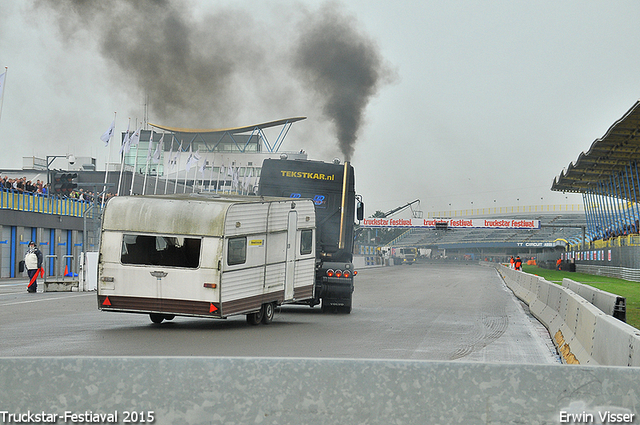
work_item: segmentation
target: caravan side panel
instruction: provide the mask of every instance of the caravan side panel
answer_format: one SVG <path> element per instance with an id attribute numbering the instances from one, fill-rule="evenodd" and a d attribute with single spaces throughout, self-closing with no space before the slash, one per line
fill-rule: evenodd
<path id="1" fill-rule="evenodd" d="M 267 216 L 270 203 L 265 202 L 233 204 L 229 209 L 225 221 L 225 232 L 221 284 L 221 307 L 223 315 L 227 315 L 255 311 L 259 309 L 264 302 L 263 298 L 265 281 L 265 254 L 267 239 L 266 229 L 267 223 Z M 234 249 L 245 250 L 239 258 L 233 251 Z"/>
<path id="2" fill-rule="evenodd" d="M 298 205 L 298 228 L 296 238 L 296 251 L 298 255 L 295 273 L 294 297 L 295 301 L 309 299 L 314 297 L 315 269 L 316 246 L 315 217 L 315 208 L 312 201 Z M 311 231 L 312 238 L 309 247 L 307 239 L 303 245 L 303 235 L 308 238 L 308 234 L 303 233 Z"/>

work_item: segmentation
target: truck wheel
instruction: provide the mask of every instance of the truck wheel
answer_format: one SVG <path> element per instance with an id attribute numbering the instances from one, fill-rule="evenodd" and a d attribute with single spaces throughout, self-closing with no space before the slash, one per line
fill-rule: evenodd
<path id="1" fill-rule="evenodd" d="M 327 313 L 331 311 L 331 307 L 323 298 L 321 306 L 321 312 L 323 313 Z"/>
<path id="2" fill-rule="evenodd" d="M 262 321 L 263 317 L 263 312 L 264 310 L 262 306 L 259 311 L 254 313 L 247 314 L 246 317 L 247 322 L 251 325 L 257 325 Z"/>
<path id="3" fill-rule="evenodd" d="M 151 321 L 155 324 L 161 324 L 164 319 L 164 315 L 156 313 L 150 313 L 150 316 L 149 314 Z"/>
<path id="4" fill-rule="evenodd" d="M 268 304 L 263 304 L 262 309 L 263 312 L 262 323 L 266 325 L 271 323 L 273 319 L 275 311 L 275 304 L 273 303 L 266 303 Z"/>
<path id="5" fill-rule="evenodd" d="M 341 313 L 346 314 L 350 314 L 352 309 L 351 305 L 347 305 L 349 306 L 344 306 L 338 307 L 338 312 Z"/>

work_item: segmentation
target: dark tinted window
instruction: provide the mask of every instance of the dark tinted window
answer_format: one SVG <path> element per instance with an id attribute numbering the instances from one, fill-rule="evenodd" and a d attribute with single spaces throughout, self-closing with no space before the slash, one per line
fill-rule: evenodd
<path id="1" fill-rule="evenodd" d="M 121 260 L 122 264 L 151 265 L 193 268 L 197 268 L 199 264 L 201 245 L 201 239 L 196 238 L 141 235 L 124 235 L 122 246 Z"/>

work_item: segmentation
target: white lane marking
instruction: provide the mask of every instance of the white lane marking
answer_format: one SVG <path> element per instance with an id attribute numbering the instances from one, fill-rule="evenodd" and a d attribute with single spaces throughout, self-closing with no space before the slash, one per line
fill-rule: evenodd
<path id="1" fill-rule="evenodd" d="M 96 296 L 95 292 L 91 293 L 81 294 L 76 295 L 72 295 L 60 297 L 50 298 L 44 298 L 36 299 L 25 301 L 19 301 L 17 302 L 0 304 L 0 306 L 7 306 L 38 302 L 45 301 L 64 299 L 65 299 L 82 296 L 86 296 L 91 295 Z"/>

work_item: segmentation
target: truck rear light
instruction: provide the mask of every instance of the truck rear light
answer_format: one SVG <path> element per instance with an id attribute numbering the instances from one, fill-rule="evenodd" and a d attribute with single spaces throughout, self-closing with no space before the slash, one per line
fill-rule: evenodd
<path id="1" fill-rule="evenodd" d="M 329 269 L 326 271 L 326 275 L 329 277 L 333 277 L 335 273 L 333 269 Z"/>
<path id="2" fill-rule="evenodd" d="M 343 274 L 341 270 L 336 270 L 335 272 L 335 276 L 339 278 L 342 277 Z"/>
<path id="3" fill-rule="evenodd" d="M 204 283 L 204 287 L 206 288 L 210 288 L 214 289 L 218 286 L 217 285 L 216 283 Z"/>
<path id="4" fill-rule="evenodd" d="M 353 276 L 355 277 L 358 273 L 355 269 L 353 272 Z"/>
<path id="5" fill-rule="evenodd" d="M 345 270 L 343 274 L 344 279 L 345 278 L 349 278 L 351 275 L 351 273 L 347 270 Z"/>

